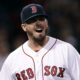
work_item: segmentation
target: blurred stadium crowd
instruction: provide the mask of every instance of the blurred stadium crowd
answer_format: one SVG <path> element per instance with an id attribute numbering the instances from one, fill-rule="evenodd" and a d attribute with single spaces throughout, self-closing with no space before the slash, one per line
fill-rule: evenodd
<path id="1" fill-rule="evenodd" d="M 44 7 L 46 11 L 49 16 L 48 16 L 50 28 L 50 32 L 49 34 L 54 37 L 58 38 L 67 42 L 71 43 L 78 51 L 80 54 L 80 1 L 78 0 L 0 0 L 0 66 L 2 66 L 3 62 L 9 53 L 11 52 L 18 47 L 27 40 L 26 34 L 22 31 L 21 27 L 20 14 L 22 7 L 30 3 L 38 3 L 44 6 Z"/>

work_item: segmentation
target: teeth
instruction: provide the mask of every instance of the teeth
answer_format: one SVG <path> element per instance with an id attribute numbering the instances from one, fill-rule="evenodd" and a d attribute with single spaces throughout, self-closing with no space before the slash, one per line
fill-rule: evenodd
<path id="1" fill-rule="evenodd" d="M 36 29 L 39 30 L 43 30 L 41 29 Z"/>
<path id="2" fill-rule="evenodd" d="M 42 32 L 42 29 L 37 29 L 36 32 Z"/>

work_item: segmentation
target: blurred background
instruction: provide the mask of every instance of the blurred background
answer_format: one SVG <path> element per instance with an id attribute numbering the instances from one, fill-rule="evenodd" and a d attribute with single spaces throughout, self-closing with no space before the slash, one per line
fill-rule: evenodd
<path id="1" fill-rule="evenodd" d="M 78 51 L 80 54 L 80 0 L 0 0 L 0 69 L 4 61 L 8 55 L 9 54 L 18 47 L 22 44 L 27 40 L 26 34 L 22 31 L 21 26 L 20 14 L 23 7 L 28 4 L 31 3 L 38 3 L 44 6 L 44 7 L 46 11 L 49 16 L 48 15 L 50 30 L 50 35 L 54 37 L 58 38 L 64 41 L 71 43 Z"/>

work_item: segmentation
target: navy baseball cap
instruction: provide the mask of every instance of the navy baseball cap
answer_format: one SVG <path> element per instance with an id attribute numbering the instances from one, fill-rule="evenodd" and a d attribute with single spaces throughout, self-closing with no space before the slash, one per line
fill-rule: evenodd
<path id="1" fill-rule="evenodd" d="M 21 19 L 22 23 L 24 23 L 28 21 L 28 20 L 33 18 L 37 16 L 43 16 L 47 18 L 47 15 L 44 9 L 41 5 L 37 4 L 30 4 L 26 6 L 22 9 L 21 14 Z"/>

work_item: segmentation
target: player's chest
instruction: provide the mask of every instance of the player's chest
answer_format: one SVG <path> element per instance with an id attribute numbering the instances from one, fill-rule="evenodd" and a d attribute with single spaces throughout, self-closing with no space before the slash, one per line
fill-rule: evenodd
<path id="1" fill-rule="evenodd" d="M 27 56 L 25 59 L 25 57 L 19 62 L 14 65 L 17 65 L 14 71 L 15 75 L 17 80 L 48 80 L 56 78 L 63 79 L 64 78 L 64 74 L 66 69 L 64 68 L 66 68 L 65 65 L 64 61 L 62 57 L 63 56 L 53 55 L 53 53 L 51 54 L 47 54 L 43 56 L 36 55 L 35 57 Z"/>

